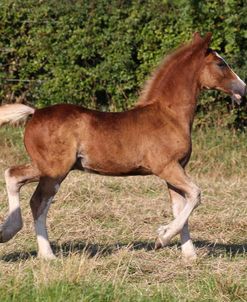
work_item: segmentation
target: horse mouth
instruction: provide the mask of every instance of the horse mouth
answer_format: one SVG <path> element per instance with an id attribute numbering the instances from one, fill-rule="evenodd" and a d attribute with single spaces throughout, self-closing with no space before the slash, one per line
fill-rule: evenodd
<path id="1" fill-rule="evenodd" d="M 238 94 L 239 93 L 234 93 L 231 95 L 231 99 L 237 103 L 239 106 L 241 103 L 242 99 L 242 95 Z"/>

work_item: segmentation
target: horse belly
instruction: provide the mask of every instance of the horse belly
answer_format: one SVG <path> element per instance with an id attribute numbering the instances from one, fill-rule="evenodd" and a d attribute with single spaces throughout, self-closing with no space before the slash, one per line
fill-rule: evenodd
<path id="1" fill-rule="evenodd" d="M 80 153 L 78 157 L 80 164 L 82 170 L 92 173 L 97 173 L 97 174 L 117 176 L 126 175 L 146 175 L 151 174 L 149 170 L 142 166 L 141 159 L 137 156 L 138 152 L 134 152 L 130 150 L 121 149 L 116 152 L 111 152 L 111 150 L 104 150 L 104 148 L 90 148 L 90 151 L 88 150 Z"/>

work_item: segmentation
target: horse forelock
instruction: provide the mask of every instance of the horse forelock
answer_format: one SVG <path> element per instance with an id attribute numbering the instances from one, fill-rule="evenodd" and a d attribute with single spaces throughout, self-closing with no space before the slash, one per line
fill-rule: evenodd
<path id="1" fill-rule="evenodd" d="M 163 87 L 171 81 L 175 82 L 174 81 L 181 72 L 182 68 L 187 68 L 188 66 L 192 66 L 195 60 L 199 66 L 205 55 L 207 48 L 207 46 L 205 50 L 205 44 L 203 40 L 192 42 L 181 45 L 178 49 L 173 52 L 165 57 L 160 65 L 156 69 L 151 76 L 146 82 L 140 94 L 137 104 L 139 106 L 150 104 L 155 102 L 158 100 L 160 91 L 159 87 L 162 80 Z"/>

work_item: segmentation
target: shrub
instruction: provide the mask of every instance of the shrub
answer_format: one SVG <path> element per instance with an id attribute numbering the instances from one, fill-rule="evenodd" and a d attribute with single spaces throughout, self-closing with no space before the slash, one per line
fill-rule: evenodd
<path id="1" fill-rule="evenodd" d="M 80 104 L 93 108 L 115 111 L 128 109 L 134 104 L 141 88 L 150 73 L 164 56 L 182 42 L 190 39 L 193 32 L 198 30 L 202 33 L 213 31 L 213 42 L 212 47 L 220 51 L 233 66 L 236 71 L 242 78 L 246 77 L 247 32 L 245 28 L 247 9 L 242 0 L 209 1 L 179 0 L 172 1 L 158 0 L 115 0 L 111 1 L 103 0 L 45 0 L 41 1 L 31 0 L 2 0 L 0 4 L 0 59 L 1 63 L 0 78 L 1 84 L 0 93 L 2 103 L 25 101 L 39 107 L 62 102 Z M 247 122 L 245 103 L 239 108 L 233 106 L 230 99 L 218 93 L 207 93 L 199 100 L 197 125 L 206 125 L 218 123 L 233 126 L 245 126 Z"/>

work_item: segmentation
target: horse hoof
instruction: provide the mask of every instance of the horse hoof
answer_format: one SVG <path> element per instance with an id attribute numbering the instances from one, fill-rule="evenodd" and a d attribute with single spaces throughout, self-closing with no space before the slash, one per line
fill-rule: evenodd
<path id="1" fill-rule="evenodd" d="M 157 250 L 163 247 L 163 244 L 160 238 L 157 238 L 155 242 L 155 246 L 154 249 Z"/>
<path id="2" fill-rule="evenodd" d="M 170 242 L 170 238 L 168 237 L 159 237 L 156 239 L 155 246 L 155 250 L 158 249 L 168 246 Z"/>
<path id="3" fill-rule="evenodd" d="M 44 260 L 48 261 L 57 259 L 57 258 L 53 253 L 45 254 L 45 255 L 38 253 L 38 258 Z"/>
<path id="4" fill-rule="evenodd" d="M 184 255 L 183 254 L 182 259 L 184 263 L 184 264 L 189 266 L 195 264 L 197 260 L 197 255 L 195 254 L 191 254 L 193 255 Z"/>

